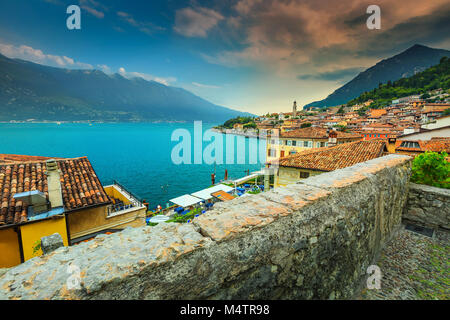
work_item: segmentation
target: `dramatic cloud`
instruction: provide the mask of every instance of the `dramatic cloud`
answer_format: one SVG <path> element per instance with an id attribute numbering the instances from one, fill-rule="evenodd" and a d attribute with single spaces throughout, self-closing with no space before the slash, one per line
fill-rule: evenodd
<path id="1" fill-rule="evenodd" d="M 310 74 L 306 74 L 297 76 L 298 79 L 303 80 L 311 80 L 334 81 L 346 81 L 354 77 L 359 73 L 365 69 L 363 68 L 347 68 L 349 69 L 344 69 L 326 72 Z"/>
<path id="2" fill-rule="evenodd" d="M 171 83 L 176 81 L 176 78 L 172 77 L 168 77 L 164 78 L 165 77 L 159 77 L 148 74 L 136 72 L 129 72 L 125 70 L 126 69 L 122 67 L 118 69 L 118 73 L 124 77 L 129 79 L 136 78 L 141 78 L 148 81 L 154 81 L 162 84 L 167 86 Z"/>
<path id="3" fill-rule="evenodd" d="M 111 74 L 112 72 L 109 66 L 105 65 L 97 65 L 98 68 L 102 71 L 107 74 Z"/>
<path id="4" fill-rule="evenodd" d="M 80 3 L 80 7 L 92 15 L 100 19 L 104 18 L 104 11 L 107 11 L 108 8 L 99 2 L 98 2 L 94 0 L 80 0 L 79 3 Z"/>
<path id="5" fill-rule="evenodd" d="M 192 82 L 193 85 L 197 87 L 204 88 L 217 89 L 221 87 L 219 86 L 211 85 L 203 84 L 196 82 Z"/>
<path id="6" fill-rule="evenodd" d="M 116 13 L 121 19 L 130 25 L 136 28 L 140 31 L 149 35 L 150 35 L 158 31 L 162 31 L 166 29 L 165 28 L 158 26 L 155 25 L 149 22 L 145 22 L 137 21 L 131 14 L 124 12 L 120 11 Z"/>
<path id="7" fill-rule="evenodd" d="M 325 1 L 308 0 L 239 0 L 234 4 L 232 13 L 226 19 L 230 34 L 239 49 L 229 50 L 203 56 L 208 62 L 232 67 L 237 66 L 252 66 L 269 70 L 279 76 L 296 77 L 304 79 L 317 72 L 331 79 L 334 74 L 328 72 L 359 67 L 366 67 L 378 61 L 381 56 L 401 51 L 412 45 L 411 41 L 429 44 L 449 34 L 450 3 L 446 0 L 423 1 L 419 0 L 410 0 L 407 5 L 400 1 L 378 0 L 377 4 L 381 9 L 381 30 L 369 30 L 366 25 L 366 21 L 369 16 L 366 12 L 368 3 L 357 0 Z"/>
<path id="8" fill-rule="evenodd" d="M 86 63 L 78 62 L 71 58 L 66 56 L 58 56 L 49 54 L 45 54 L 42 50 L 36 49 L 26 45 L 16 46 L 8 44 L 4 44 L 0 43 L 0 53 L 8 57 L 21 59 L 37 63 L 42 64 L 58 67 L 82 69 L 93 69 L 92 65 Z"/>
<path id="9" fill-rule="evenodd" d="M 199 7 L 193 8 L 187 8 L 181 9 L 176 12 L 174 30 L 178 33 L 187 37 L 206 37 L 209 30 L 210 30 L 217 25 L 219 21 L 223 20 L 224 18 L 221 14 L 211 9 Z"/>

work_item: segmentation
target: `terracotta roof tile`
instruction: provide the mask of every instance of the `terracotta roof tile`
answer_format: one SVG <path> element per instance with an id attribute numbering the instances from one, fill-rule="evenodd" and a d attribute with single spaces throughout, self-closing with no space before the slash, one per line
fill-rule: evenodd
<path id="1" fill-rule="evenodd" d="M 370 117 L 381 117 L 383 115 L 387 114 L 387 111 L 384 109 L 371 109 L 370 112 Z"/>
<path id="2" fill-rule="evenodd" d="M 308 128 L 303 128 L 290 131 L 281 133 L 279 137 L 286 138 L 308 138 L 323 139 L 327 139 L 329 136 L 327 129 L 319 127 L 306 127 Z M 362 137 L 359 134 L 336 131 L 338 139 L 353 138 L 357 139 Z"/>
<path id="3" fill-rule="evenodd" d="M 63 159 L 61 158 L 54 158 L 39 156 L 18 155 L 12 154 L 0 154 L 0 164 L 14 163 L 19 162 L 17 163 L 28 162 L 32 162 L 45 161 L 51 159 Z"/>
<path id="4" fill-rule="evenodd" d="M 270 164 L 275 164 L 279 161 L 279 166 L 300 168 L 324 171 L 331 171 L 351 166 L 355 164 L 373 159 L 382 156 L 386 142 L 383 140 L 373 139 L 375 140 L 363 141 L 359 141 L 341 144 L 333 147 L 322 148 L 318 148 L 299 153 L 275 160 Z"/>
<path id="5" fill-rule="evenodd" d="M 48 200 L 48 186 L 45 161 L 28 161 L 30 156 L 25 156 L 25 162 L 20 163 L 16 160 L 21 157 L 14 157 L 13 163 L 0 164 L 0 225 L 21 223 L 27 221 L 27 206 L 20 201 L 16 201 L 13 197 L 16 193 L 38 190 L 44 193 Z M 107 204 L 111 201 L 103 188 L 90 162 L 86 157 L 80 158 L 56 160 L 60 171 L 62 196 L 64 205 L 66 212 L 93 205 Z"/>
<path id="6" fill-rule="evenodd" d="M 443 152 L 450 153 L 450 138 L 441 137 L 436 137 L 429 140 L 396 140 L 396 150 L 400 151 L 423 152 L 427 151 L 438 152 Z M 401 146 L 402 142 L 416 142 L 419 146 L 419 148 Z"/>

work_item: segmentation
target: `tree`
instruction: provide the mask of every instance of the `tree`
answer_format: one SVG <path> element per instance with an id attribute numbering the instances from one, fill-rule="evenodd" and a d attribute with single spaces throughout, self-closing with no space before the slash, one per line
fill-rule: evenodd
<path id="1" fill-rule="evenodd" d="M 312 124 L 308 122 L 309 123 L 303 123 L 301 124 L 301 128 L 305 128 L 313 126 L 312 125 Z"/>
<path id="2" fill-rule="evenodd" d="M 413 160 L 412 167 L 412 172 L 411 181 L 415 183 L 428 185 L 437 187 L 442 188 L 450 189 L 450 163 L 446 159 L 449 155 L 445 152 L 439 153 L 426 151 L 425 153 L 419 155 Z"/>

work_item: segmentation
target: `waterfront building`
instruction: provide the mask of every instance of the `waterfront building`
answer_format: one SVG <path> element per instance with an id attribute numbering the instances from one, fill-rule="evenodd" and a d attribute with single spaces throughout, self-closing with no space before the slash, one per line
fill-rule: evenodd
<path id="1" fill-rule="evenodd" d="M 278 137 L 274 136 L 269 136 L 267 139 L 267 162 L 282 157 L 313 148 L 327 147 L 330 142 L 330 134 L 335 131 L 336 135 L 337 143 L 338 144 L 361 140 L 361 135 L 359 134 L 336 131 L 319 127 L 309 127 L 288 131 L 280 132 Z"/>
<path id="2" fill-rule="evenodd" d="M 0 220 L 0 268 L 13 266 L 42 254 L 39 244 L 41 238 L 57 233 L 62 237 L 65 246 L 72 245 L 92 238 L 101 233 L 119 231 L 128 226 L 135 227 L 145 225 L 146 207 L 128 191 L 117 183 L 104 188 L 101 184 L 89 160 L 85 157 L 69 159 L 54 159 L 39 157 L 0 155 L 0 197 L 1 201 Z"/>
<path id="3" fill-rule="evenodd" d="M 358 163 L 370 160 L 384 155 L 388 153 L 386 146 L 386 140 L 359 141 L 342 144 L 333 147 L 319 148 L 308 150 L 266 163 L 270 167 L 278 164 L 278 169 L 274 178 L 274 187 L 285 186 L 318 174 L 348 167 Z"/>

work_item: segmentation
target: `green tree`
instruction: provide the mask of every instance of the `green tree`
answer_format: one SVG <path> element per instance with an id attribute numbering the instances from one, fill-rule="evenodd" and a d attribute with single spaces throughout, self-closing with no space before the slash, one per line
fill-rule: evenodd
<path id="1" fill-rule="evenodd" d="M 413 160 L 412 167 L 412 172 L 411 181 L 415 183 L 428 185 L 437 187 L 442 188 L 450 189 L 450 163 L 446 159 L 449 155 L 445 152 L 439 153 L 426 151 L 425 153 L 419 155 Z"/>
<path id="2" fill-rule="evenodd" d="M 308 122 L 307 123 L 303 123 L 301 124 L 301 128 L 311 127 L 312 124 Z"/>

